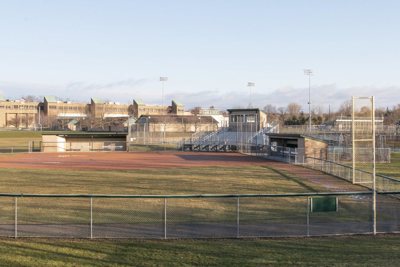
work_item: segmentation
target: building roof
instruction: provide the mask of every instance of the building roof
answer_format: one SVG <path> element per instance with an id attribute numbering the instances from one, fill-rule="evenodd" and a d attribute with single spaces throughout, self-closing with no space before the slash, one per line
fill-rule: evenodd
<path id="1" fill-rule="evenodd" d="M 105 102 L 105 101 L 99 98 L 91 98 L 92 102 L 96 104 L 104 104 Z"/>
<path id="2" fill-rule="evenodd" d="M 135 100 L 134 98 L 133 102 L 139 105 L 144 105 L 144 102 L 143 101 L 139 99 L 140 100 Z"/>
<path id="3" fill-rule="evenodd" d="M 62 137 L 87 138 L 89 137 L 94 138 L 101 138 L 116 137 L 120 137 L 122 138 L 127 136 L 127 132 L 68 132 L 62 131 L 64 132 L 54 132 L 44 133 L 41 135 L 54 135 Z"/>
<path id="4" fill-rule="evenodd" d="M 212 123 L 214 124 L 218 124 L 218 121 L 213 118 L 214 117 L 208 116 L 198 116 L 176 115 L 142 115 L 138 120 L 139 123 L 174 123 L 181 124 L 179 123 L 190 124 L 196 124 L 194 123 L 203 124 L 208 124 Z"/>
<path id="5" fill-rule="evenodd" d="M 46 101 L 50 103 L 54 103 L 58 102 L 57 98 L 54 96 L 46 96 L 44 97 L 45 101 Z"/>
<path id="6" fill-rule="evenodd" d="M 258 108 L 250 108 L 244 109 L 246 108 L 241 109 L 243 108 L 239 108 L 237 109 L 227 109 L 227 110 L 229 113 L 234 112 L 243 112 L 247 111 L 260 112 L 264 112 L 262 111 Z"/>
<path id="7" fill-rule="evenodd" d="M 327 143 L 327 141 L 316 137 L 302 134 L 294 134 L 276 133 L 268 133 L 270 134 L 266 134 L 270 137 L 268 138 L 283 139 L 294 139 L 303 138 L 310 139 L 322 142 Z"/>
<path id="8" fill-rule="evenodd" d="M 171 100 L 173 101 L 171 102 L 177 106 L 185 106 L 183 104 L 175 100 Z"/>

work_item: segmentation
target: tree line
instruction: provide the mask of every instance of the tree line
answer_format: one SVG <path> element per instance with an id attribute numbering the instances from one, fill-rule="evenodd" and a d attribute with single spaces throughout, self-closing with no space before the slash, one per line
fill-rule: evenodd
<path id="1" fill-rule="evenodd" d="M 308 106 L 306 112 L 299 103 L 292 102 L 285 107 L 279 107 L 269 104 L 264 106 L 263 110 L 267 115 L 269 121 L 277 121 L 282 124 L 287 125 L 304 125 L 308 124 L 309 119 Z M 320 124 L 332 125 L 337 118 L 342 117 L 342 118 L 351 117 L 352 113 L 352 101 L 346 101 L 341 104 L 337 110 L 325 110 L 319 106 L 313 107 L 311 111 L 313 125 L 322 125 Z M 382 108 L 376 108 L 375 114 L 376 118 L 383 118 L 385 125 L 400 124 L 400 103 L 392 107 Z M 368 108 L 364 107 L 358 113 L 367 113 L 369 112 Z"/>

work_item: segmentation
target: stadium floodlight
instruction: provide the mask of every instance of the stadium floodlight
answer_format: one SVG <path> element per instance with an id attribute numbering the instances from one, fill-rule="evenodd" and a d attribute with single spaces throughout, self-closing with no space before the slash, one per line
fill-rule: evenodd
<path id="1" fill-rule="evenodd" d="M 249 82 L 247 83 L 247 87 L 248 87 L 250 91 L 249 102 L 249 108 L 252 108 L 252 102 L 251 104 L 252 100 L 252 87 L 255 87 L 255 83 L 253 82 Z"/>
<path id="2" fill-rule="evenodd" d="M 308 97 L 309 113 L 309 131 L 311 134 L 312 123 L 311 106 L 311 76 L 313 75 L 313 71 L 310 69 L 304 69 L 304 75 L 307 75 L 309 78 L 309 92 Z"/>

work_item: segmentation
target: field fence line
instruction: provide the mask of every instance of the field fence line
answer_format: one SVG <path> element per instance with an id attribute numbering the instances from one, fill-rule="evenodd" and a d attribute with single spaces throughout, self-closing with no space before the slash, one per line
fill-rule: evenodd
<path id="1" fill-rule="evenodd" d="M 303 149 L 277 146 L 265 146 L 261 149 L 257 149 L 249 145 L 244 145 L 241 150 L 243 154 L 260 157 L 272 160 L 280 161 L 292 164 L 299 165 L 341 178 L 352 183 L 353 183 L 353 172 L 352 161 L 348 158 L 349 152 L 351 155 L 351 149 L 340 149 L 336 150 L 328 149 L 319 149 L 307 150 Z M 383 192 L 386 191 L 396 191 L 400 190 L 400 179 L 380 174 L 376 174 L 377 191 Z M 372 171 L 356 168 L 354 172 L 356 181 L 363 181 L 356 183 L 371 189 L 373 177 Z M 378 159 L 381 159 L 381 163 L 390 162 L 390 157 L 391 149 L 376 149 L 376 154 Z M 362 160 L 361 162 L 367 162 L 369 161 Z M 337 159 L 341 157 L 341 161 Z M 347 161 L 343 159 L 347 157 Z"/>
<path id="2" fill-rule="evenodd" d="M 0 194 L 0 236 L 17 238 L 22 237 L 92 238 L 134 238 L 157 239 L 194 238 L 227 238 L 313 236 L 359 234 L 372 234 L 372 191 L 359 191 L 357 192 L 331 192 L 272 194 L 211 194 L 189 195 L 109 195 L 91 194 Z M 400 191 L 395 192 L 382 192 L 378 194 L 378 229 L 380 233 L 394 233 L 400 231 Z"/>

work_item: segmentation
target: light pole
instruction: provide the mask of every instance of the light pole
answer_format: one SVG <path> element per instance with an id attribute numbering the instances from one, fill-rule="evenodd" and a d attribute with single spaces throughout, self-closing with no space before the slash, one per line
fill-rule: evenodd
<path id="1" fill-rule="evenodd" d="M 152 117 L 146 117 L 146 122 L 144 124 L 143 131 L 144 129 L 143 143 L 146 144 L 148 143 L 146 139 L 147 139 L 146 136 L 146 127 L 148 127 L 148 135 L 150 136 L 149 120 Z"/>
<path id="2" fill-rule="evenodd" d="M 41 116 L 40 105 L 38 105 L 38 126 L 39 126 L 41 131 L 42 131 Z"/>
<path id="3" fill-rule="evenodd" d="M 160 81 L 162 84 L 162 109 L 164 109 L 164 90 L 165 82 L 168 81 L 168 77 L 164 76 L 165 77 L 160 77 Z M 164 117 L 163 129 L 162 136 L 162 142 L 164 145 L 165 139 L 165 116 L 168 114 L 165 114 Z"/>
<path id="4" fill-rule="evenodd" d="M 309 93 L 308 97 L 309 113 L 309 132 L 311 133 L 312 118 L 311 111 L 311 76 L 313 75 L 313 71 L 310 69 L 304 69 L 304 75 L 307 75 L 309 79 Z"/>
<path id="5" fill-rule="evenodd" d="M 247 85 L 250 91 L 249 98 L 249 108 L 252 108 L 252 102 L 251 104 L 252 100 L 252 87 L 256 86 L 255 85 L 255 83 L 253 82 L 248 82 Z"/>
<path id="6" fill-rule="evenodd" d="M 145 142 L 146 138 L 146 129 L 145 128 L 146 124 L 144 121 L 143 126 L 143 145 L 147 144 L 146 143 L 146 140 Z"/>
<path id="7" fill-rule="evenodd" d="M 164 90 L 165 82 L 168 81 L 168 77 L 160 77 L 160 81 L 162 84 L 162 107 L 164 104 Z"/>

